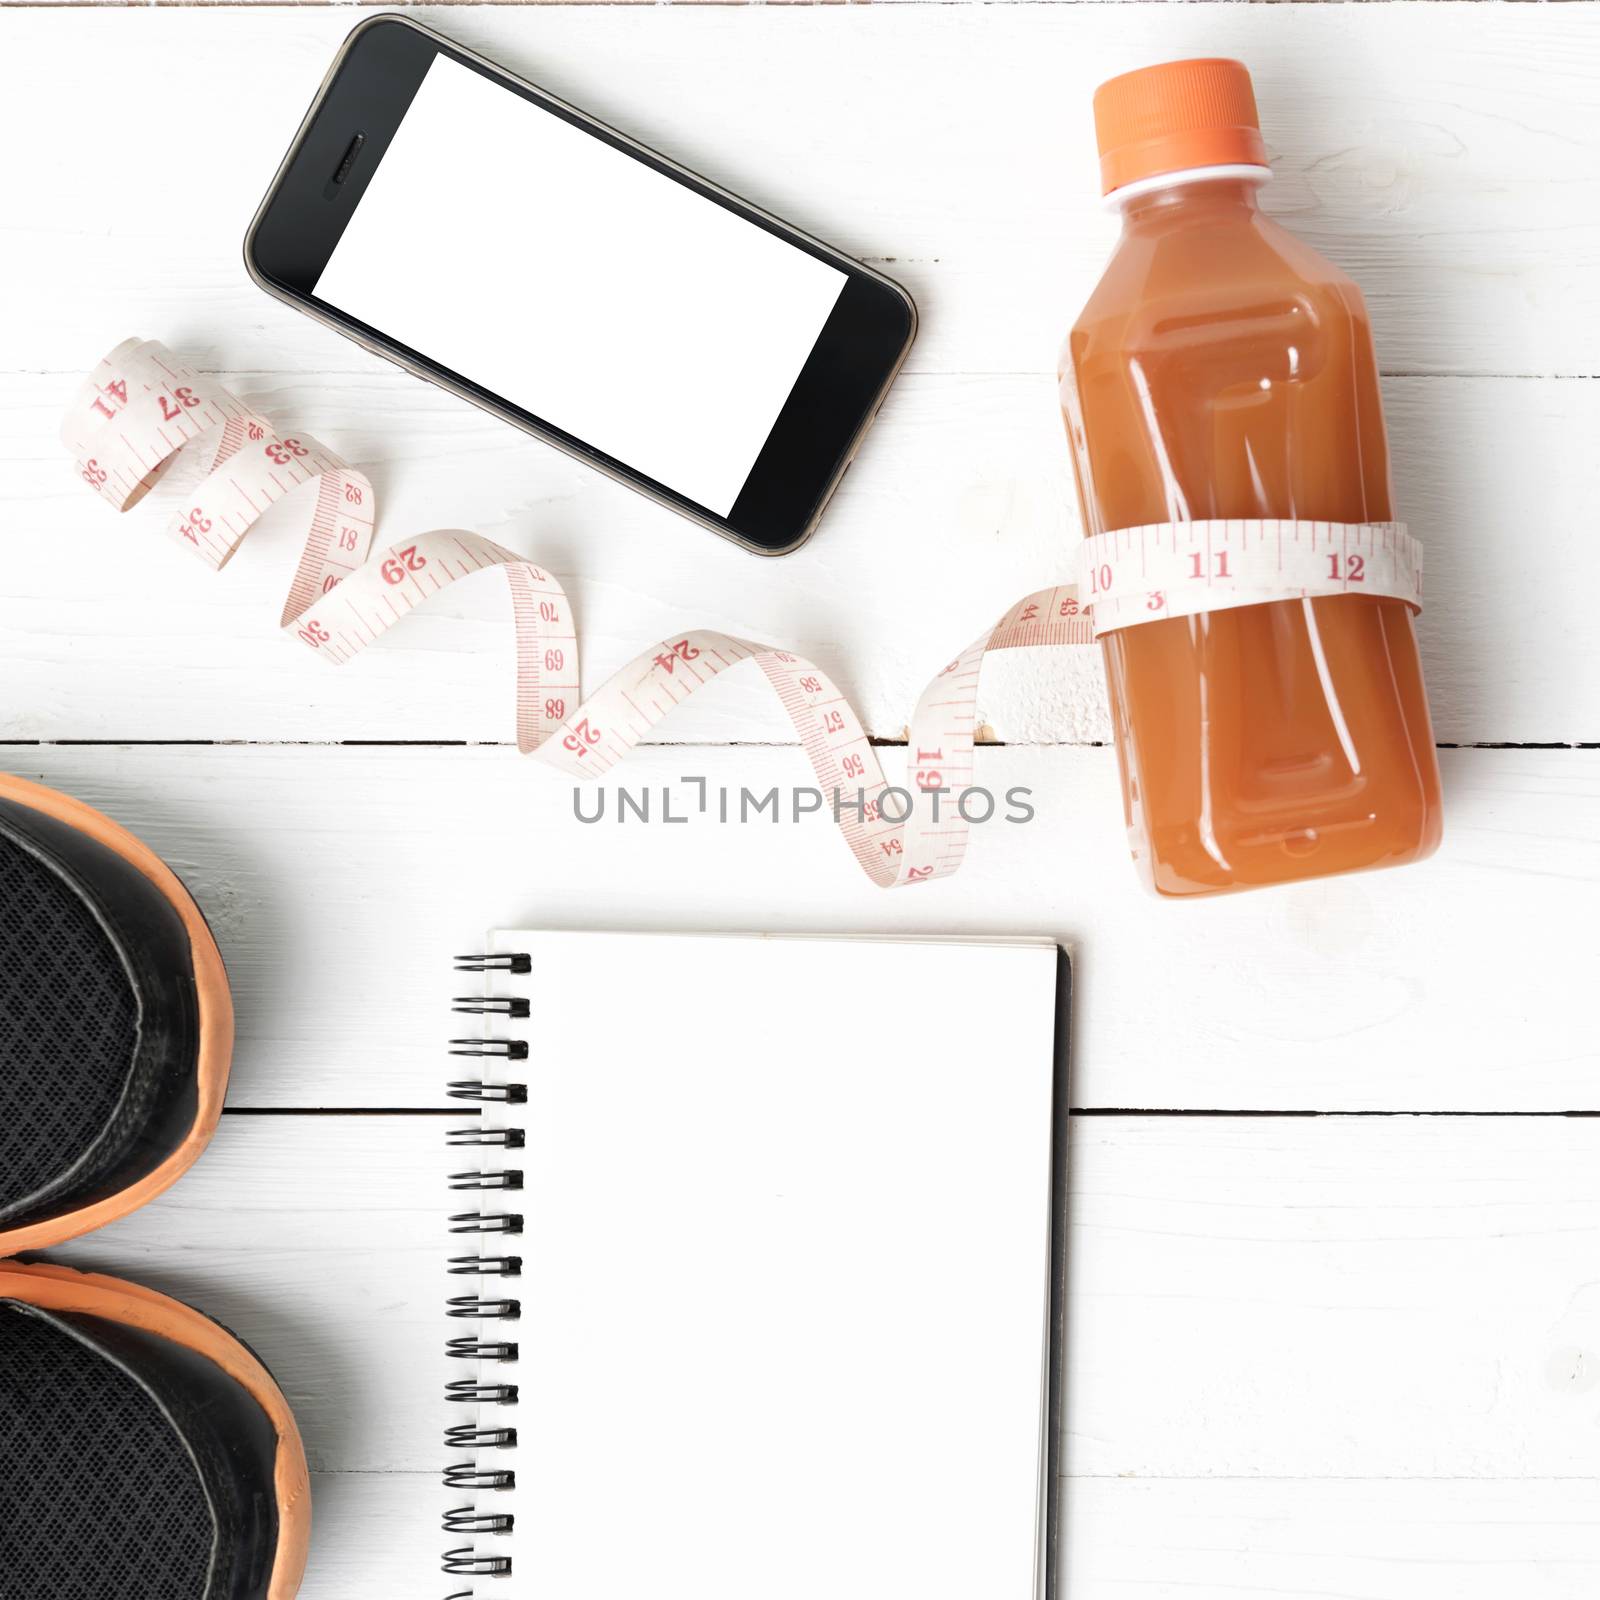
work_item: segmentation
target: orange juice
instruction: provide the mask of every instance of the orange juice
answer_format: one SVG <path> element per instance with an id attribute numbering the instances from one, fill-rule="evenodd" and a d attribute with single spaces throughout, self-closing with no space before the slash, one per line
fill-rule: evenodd
<path id="1" fill-rule="evenodd" d="M 1268 175 L 1249 76 L 1236 61 L 1173 62 L 1111 80 L 1095 96 L 1105 187 L 1123 217 L 1117 250 L 1063 349 L 1061 390 L 1086 532 L 1209 519 L 1303 518 L 1355 523 L 1391 520 L 1394 509 L 1381 400 L 1368 314 L 1356 284 L 1260 211 L 1256 193 Z M 1139 869 L 1159 894 L 1204 894 L 1408 862 L 1432 853 L 1441 832 L 1438 772 L 1411 611 L 1401 600 L 1339 594 L 1169 618 L 1105 634 L 1103 644 L 1130 840 Z"/>

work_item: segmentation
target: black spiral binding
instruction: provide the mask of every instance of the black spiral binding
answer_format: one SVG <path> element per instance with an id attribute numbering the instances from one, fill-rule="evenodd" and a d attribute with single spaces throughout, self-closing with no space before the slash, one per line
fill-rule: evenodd
<path id="1" fill-rule="evenodd" d="M 504 1247 L 524 1231 L 523 1214 L 488 1199 L 449 1217 L 452 1236 L 491 1236 L 471 1254 L 452 1255 L 448 1264 L 451 1276 L 496 1279 L 494 1290 L 453 1295 L 445 1302 L 448 1317 L 481 1327 L 448 1339 L 447 1357 L 491 1366 L 518 1360 L 518 1343 L 480 1324 L 514 1322 L 521 1316 L 521 1301 L 501 1288 L 504 1280 L 521 1277 L 522 1258 Z M 446 1488 L 491 1494 L 515 1489 L 515 1471 L 497 1467 L 481 1453 L 514 1447 L 518 1436 L 513 1426 L 488 1424 L 480 1421 L 453 1425 L 445 1430 L 444 1445 L 457 1455 L 443 1470 Z M 523 1188 L 523 1171 L 490 1165 L 496 1158 L 487 1154 L 463 1159 L 480 1163 L 449 1175 L 451 1191 L 512 1196 Z M 513 1574 L 513 1558 L 466 1542 L 445 1552 L 442 1570 L 452 1576 L 505 1578 Z M 475 1377 L 452 1380 L 445 1387 L 450 1403 L 503 1407 L 516 1405 L 518 1386 L 481 1372 Z M 506 1535 L 514 1530 L 515 1516 L 470 1504 L 451 1508 L 443 1515 L 444 1532 L 457 1535 Z M 451 1099 L 494 1105 L 524 1104 L 527 1085 L 463 1079 L 447 1085 Z M 447 1131 L 449 1147 L 507 1151 L 524 1148 L 523 1130 L 463 1126 Z M 525 1062 L 530 1052 L 526 1040 L 458 1039 L 450 1041 L 451 1055 Z M 530 1016 L 530 1003 L 521 997 L 493 998 L 462 996 L 452 1002 L 457 1013 L 520 1021 Z M 457 972 L 530 974 L 533 962 L 527 954 L 485 954 L 456 957 Z M 447 1600 L 474 1600 L 471 1587 L 450 1595 Z"/>

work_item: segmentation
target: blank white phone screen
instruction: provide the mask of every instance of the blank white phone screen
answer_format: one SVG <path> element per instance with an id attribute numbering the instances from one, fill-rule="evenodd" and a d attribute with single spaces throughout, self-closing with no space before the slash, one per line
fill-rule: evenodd
<path id="1" fill-rule="evenodd" d="M 442 54 L 433 63 L 313 291 L 327 303 L 720 516 L 730 513 L 846 282 L 843 273 Z"/>

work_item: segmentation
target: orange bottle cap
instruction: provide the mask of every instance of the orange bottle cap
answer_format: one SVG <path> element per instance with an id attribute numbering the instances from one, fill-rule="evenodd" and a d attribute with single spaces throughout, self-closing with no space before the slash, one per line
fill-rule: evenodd
<path id="1" fill-rule="evenodd" d="M 1224 165 L 1267 165 L 1250 75 L 1244 64 L 1227 58 L 1179 60 L 1129 72 L 1101 84 L 1093 98 L 1104 194 L 1138 180 L 1190 168 Z"/>

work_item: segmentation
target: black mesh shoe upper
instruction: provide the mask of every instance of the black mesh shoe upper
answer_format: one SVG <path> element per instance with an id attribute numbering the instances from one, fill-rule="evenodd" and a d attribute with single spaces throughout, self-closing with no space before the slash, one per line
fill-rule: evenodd
<path id="1" fill-rule="evenodd" d="M 113 944 L 87 903 L 38 859 L 0 838 L 0 1025 L 4 1030 L 5 1117 L 0 1120 L 0 1204 L 37 1190 L 61 1173 L 66 1152 L 85 1152 L 107 1123 L 124 1086 L 137 1032 L 138 1009 L 129 977 Z M 63 1093 L 64 1063 L 83 1064 L 72 1071 L 71 1093 Z"/>
<path id="2" fill-rule="evenodd" d="M 21 1227 L 100 1201 L 154 1171 L 180 1144 L 196 1117 L 199 1019 L 189 938 L 179 912 L 144 874 L 114 851 L 53 816 L 0 799 L 0 1229 Z"/>
<path id="3" fill-rule="evenodd" d="M 273 1477 L 277 1436 L 253 1397 L 212 1363 L 166 1339 L 93 1316 L 48 1312 L 13 1301 L 0 1301 L 0 1596 L 0 1600 L 263 1600 L 270 1581 L 279 1527 Z"/>

